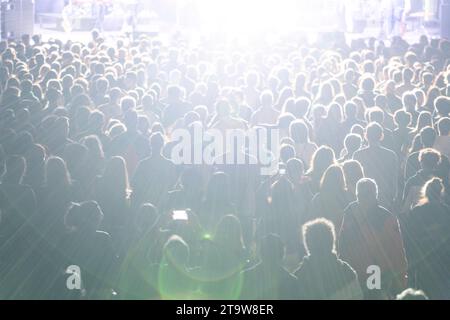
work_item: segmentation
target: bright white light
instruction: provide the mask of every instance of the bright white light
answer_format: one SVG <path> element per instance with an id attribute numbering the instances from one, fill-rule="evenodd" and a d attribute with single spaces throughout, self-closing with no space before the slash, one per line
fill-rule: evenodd
<path id="1" fill-rule="evenodd" d="M 291 30 L 297 27 L 321 27 L 324 21 L 328 23 L 339 18 L 335 16 L 327 16 L 323 9 L 328 8 L 330 12 L 337 12 L 332 10 L 333 6 L 337 5 L 342 1 L 334 0 L 191 0 L 196 2 L 203 30 L 214 32 L 218 31 L 233 34 L 252 34 L 250 33 L 269 31 L 274 32 L 287 30 Z"/>

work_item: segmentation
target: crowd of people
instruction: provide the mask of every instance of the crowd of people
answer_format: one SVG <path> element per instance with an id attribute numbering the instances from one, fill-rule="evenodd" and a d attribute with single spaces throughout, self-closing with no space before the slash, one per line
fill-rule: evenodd
<path id="1" fill-rule="evenodd" d="M 144 36 L 132 41 L 124 38 L 106 39 L 95 30 L 87 43 L 53 40 L 45 42 L 38 36 L 0 42 L 0 213 L 0 299 L 397 299 L 450 299 L 450 97 L 450 41 L 423 37 L 415 44 L 395 36 L 389 43 L 375 39 L 357 39 L 348 43 L 339 39 L 315 45 L 298 35 L 288 36 L 275 43 L 240 44 L 207 38 L 194 45 L 184 36 L 171 37 L 167 42 Z M 279 171 L 264 176 L 254 166 L 242 164 L 177 164 L 171 153 L 176 144 L 171 134 L 176 129 L 195 130 L 245 131 L 257 128 L 280 131 L 278 151 Z"/>

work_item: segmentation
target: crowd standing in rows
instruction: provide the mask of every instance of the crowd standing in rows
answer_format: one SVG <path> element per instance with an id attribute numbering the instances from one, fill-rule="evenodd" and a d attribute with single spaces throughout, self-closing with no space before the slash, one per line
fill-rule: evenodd
<path id="1" fill-rule="evenodd" d="M 0 88 L 0 299 L 381 299 L 450 298 L 450 159 L 450 41 L 421 37 L 417 43 L 408 43 L 397 36 L 388 42 L 370 39 L 309 44 L 301 35 L 290 36 L 274 44 L 259 42 L 249 45 L 205 39 L 195 46 L 181 35 L 166 42 L 144 36 L 132 41 L 119 37 L 111 41 L 94 31 L 88 43 L 53 40 L 44 43 L 38 35 L 0 43 Z M 177 143 L 171 137 L 175 129 L 196 130 L 244 131 L 260 128 L 280 131 L 278 158 L 282 169 L 271 175 L 262 175 L 252 165 L 232 164 L 202 165 L 176 164 L 172 151 Z M 68 267 L 79 266 L 80 290 L 70 290 Z M 374 289 L 369 284 L 373 266 L 380 269 L 380 286 Z"/>

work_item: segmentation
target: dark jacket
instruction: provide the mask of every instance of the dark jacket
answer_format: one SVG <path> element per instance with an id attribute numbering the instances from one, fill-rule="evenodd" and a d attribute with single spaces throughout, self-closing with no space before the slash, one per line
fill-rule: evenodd
<path id="1" fill-rule="evenodd" d="M 299 299 L 316 300 L 335 300 L 362 299 L 363 295 L 359 284 L 357 275 L 353 268 L 347 263 L 339 259 L 336 254 L 330 252 L 330 254 L 323 256 L 305 256 L 299 268 L 295 271 L 295 275 L 298 279 L 299 293 Z"/>

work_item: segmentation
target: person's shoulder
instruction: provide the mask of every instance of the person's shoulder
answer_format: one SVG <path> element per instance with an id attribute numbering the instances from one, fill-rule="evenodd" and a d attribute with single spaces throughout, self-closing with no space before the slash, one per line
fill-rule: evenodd
<path id="1" fill-rule="evenodd" d="M 191 103 L 188 101 L 182 101 L 182 103 L 183 107 L 188 108 L 192 108 L 192 103 Z"/>
<path id="2" fill-rule="evenodd" d="M 337 257 L 337 262 L 342 272 L 347 278 L 352 279 L 357 278 L 357 274 L 356 272 L 351 265 L 347 262 L 338 258 Z"/>
<path id="3" fill-rule="evenodd" d="M 392 225 L 395 227 L 397 227 L 399 222 L 397 217 L 389 210 L 384 207 L 379 205 L 377 209 L 378 213 L 378 215 L 384 219 L 385 225 Z"/>
<path id="4" fill-rule="evenodd" d="M 407 186 L 411 186 L 413 184 L 417 181 L 419 177 L 419 173 L 417 172 L 415 173 L 405 181 L 405 187 Z"/>
<path id="5" fill-rule="evenodd" d="M 260 107 L 254 110 L 252 110 L 251 118 L 253 119 L 257 119 L 260 115 L 262 112 L 261 108 Z"/>
<path id="6" fill-rule="evenodd" d="M 357 208 L 358 204 L 358 202 L 357 201 L 354 201 L 350 202 L 344 210 L 344 215 L 346 215 L 350 214 Z"/>
<path id="7" fill-rule="evenodd" d="M 251 266 L 241 271 L 241 274 L 245 276 L 243 277 L 250 277 L 258 272 L 261 267 L 261 263 L 257 263 L 257 264 Z"/>
<path id="8" fill-rule="evenodd" d="M 305 273 L 310 261 L 310 257 L 307 255 L 305 255 L 302 259 L 302 260 L 298 266 L 294 271 L 292 274 L 298 279 L 302 279 L 302 275 Z"/>
<path id="9" fill-rule="evenodd" d="M 354 153 L 354 158 L 356 159 L 364 156 L 369 150 L 369 148 L 368 147 L 364 147 L 360 149 Z"/>
<path id="10" fill-rule="evenodd" d="M 382 146 L 380 146 L 380 151 L 384 152 L 383 153 L 383 156 L 386 156 L 397 159 L 397 157 L 396 153 L 392 150 Z"/>
<path id="11" fill-rule="evenodd" d="M 152 162 L 152 157 L 150 156 L 148 157 L 146 157 L 139 161 L 138 166 L 138 167 L 142 166 L 143 167 L 150 165 Z"/>
<path id="12" fill-rule="evenodd" d="M 321 194 L 320 192 L 316 192 L 318 193 L 314 194 L 311 200 L 311 203 L 314 204 L 319 201 L 321 200 Z"/>
<path id="13" fill-rule="evenodd" d="M 428 211 L 429 204 L 427 203 L 420 203 L 412 207 L 412 209 L 410 210 L 406 220 L 409 220 L 416 217 L 416 216 L 420 215 L 424 212 Z"/>
<path id="14" fill-rule="evenodd" d="M 395 217 L 392 213 L 391 211 L 384 207 L 380 205 L 378 205 L 377 209 L 379 213 L 380 213 L 386 216 L 387 217 Z"/>
<path id="15" fill-rule="evenodd" d="M 15 190 L 18 193 L 22 194 L 22 196 L 30 195 L 34 195 L 35 193 L 33 189 L 30 185 L 24 184 L 17 184 L 11 188 L 11 190 Z"/>
<path id="16" fill-rule="evenodd" d="M 96 238 L 102 241 L 108 242 L 111 241 L 111 237 L 109 233 L 105 231 L 97 230 L 95 233 Z"/>
<path id="17" fill-rule="evenodd" d="M 407 158 L 407 161 L 412 161 L 419 158 L 417 157 L 420 155 L 420 151 L 416 151 L 411 153 L 410 153 Z"/>
<path id="18" fill-rule="evenodd" d="M 352 192 L 347 189 L 343 192 L 343 199 L 341 200 L 348 201 L 348 203 L 346 207 L 343 209 L 346 209 L 350 203 L 351 204 L 355 199 L 355 197 L 352 193 Z"/>
<path id="19" fill-rule="evenodd" d="M 315 151 L 317 148 L 318 150 L 318 147 L 316 143 L 314 142 L 307 142 L 306 147 L 307 148 L 308 148 Z"/>

